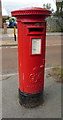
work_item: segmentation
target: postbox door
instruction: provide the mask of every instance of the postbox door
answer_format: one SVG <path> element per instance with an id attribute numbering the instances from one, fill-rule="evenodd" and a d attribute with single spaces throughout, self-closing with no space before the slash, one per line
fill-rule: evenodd
<path id="1" fill-rule="evenodd" d="M 42 35 L 37 34 L 39 35 L 35 34 L 37 35 L 32 34 L 34 35 L 29 35 L 26 37 L 28 38 L 24 38 L 23 49 L 23 69 L 24 67 L 23 72 L 23 82 L 24 92 L 29 93 L 34 93 L 38 92 L 42 90 L 44 86 L 44 72 L 45 58 L 45 38 L 43 33 L 43 35 L 41 34 Z M 26 39 L 26 41 L 24 40 Z"/>

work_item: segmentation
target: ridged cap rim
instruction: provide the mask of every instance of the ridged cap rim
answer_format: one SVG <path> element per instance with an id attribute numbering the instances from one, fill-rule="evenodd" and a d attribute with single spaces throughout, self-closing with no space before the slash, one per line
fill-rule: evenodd
<path id="1" fill-rule="evenodd" d="M 43 8 L 35 7 L 31 7 L 33 8 L 28 8 L 17 10 L 11 12 L 12 16 L 27 15 L 43 15 L 47 16 L 51 14 L 51 11 L 48 10 Z"/>

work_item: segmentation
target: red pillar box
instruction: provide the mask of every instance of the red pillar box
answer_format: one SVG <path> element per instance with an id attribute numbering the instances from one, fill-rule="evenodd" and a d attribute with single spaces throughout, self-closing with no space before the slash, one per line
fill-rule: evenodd
<path id="1" fill-rule="evenodd" d="M 44 76 L 45 60 L 45 55 L 46 39 L 46 23 L 45 18 L 49 16 L 51 13 L 50 11 L 45 9 L 41 8 L 34 7 L 34 8 L 25 9 L 13 11 L 11 12 L 13 17 L 14 16 L 17 17 L 18 27 L 18 58 L 19 74 L 19 100 L 21 104 L 25 104 L 23 105 L 34 107 L 32 106 L 38 105 L 39 101 L 41 102 L 42 100 L 44 85 Z"/>

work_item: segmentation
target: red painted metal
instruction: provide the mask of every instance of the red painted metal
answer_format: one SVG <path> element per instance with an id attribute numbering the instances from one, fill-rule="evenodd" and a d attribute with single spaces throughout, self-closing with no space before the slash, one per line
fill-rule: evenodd
<path id="1" fill-rule="evenodd" d="M 26 93 L 36 93 L 42 91 L 44 88 L 44 76 L 45 60 L 45 55 L 46 39 L 46 23 L 45 18 L 51 14 L 52 13 L 48 10 L 41 8 L 27 8 L 29 9 L 24 9 L 20 10 L 12 11 L 12 16 L 13 16 L 17 17 L 18 27 L 18 57 L 19 73 L 19 87 L 20 91 L 22 91 Z M 40 54 L 39 52 L 37 53 L 33 53 L 32 55 L 32 47 L 35 47 L 33 46 L 32 45 L 32 41 L 33 39 L 35 43 L 35 39 L 36 40 L 40 41 Z M 37 49 L 39 49 L 38 47 Z"/>

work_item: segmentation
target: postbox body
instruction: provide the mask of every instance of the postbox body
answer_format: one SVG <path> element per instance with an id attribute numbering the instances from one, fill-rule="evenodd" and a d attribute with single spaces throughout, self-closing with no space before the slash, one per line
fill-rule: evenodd
<path id="1" fill-rule="evenodd" d="M 45 9 L 39 8 L 32 8 L 30 9 L 21 10 L 13 11 L 12 14 L 13 16 L 17 17 L 18 27 L 18 57 L 19 79 L 19 89 L 21 92 L 33 94 L 38 93 L 42 91 L 43 91 L 44 87 L 44 76 L 45 60 L 45 55 L 46 39 L 46 23 L 45 18 L 49 15 L 50 15 L 51 12 Z"/>
<path id="2" fill-rule="evenodd" d="M 18 23 L 18 41 L 19 39 L 18 44 L 18 50 L 19 66 L 19 86 L 20 90 L 26 93 L 36 93 L 42 90 L 43 90 L 44 86 L 44 74 L 45 58 L 45 28 L 46 30 L 45 25 L 45 21 L 42 21 L 38 23 L 34 22 L 33 23 L 31 19 L 30 21 L 21 23 L 21 26 L 19 21 Z M 39 26 L 35 26 L 38 24 L 39 24 Z"/>

